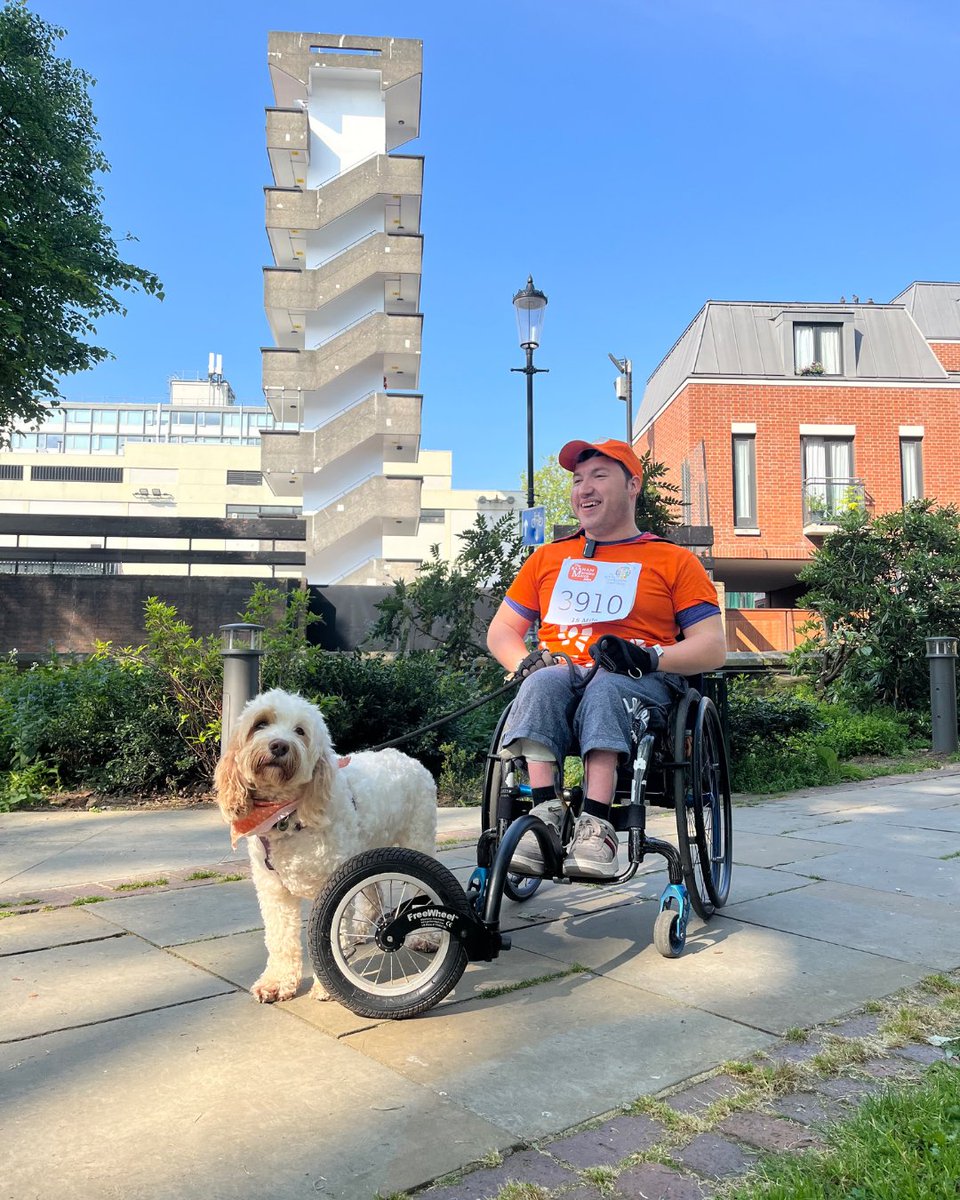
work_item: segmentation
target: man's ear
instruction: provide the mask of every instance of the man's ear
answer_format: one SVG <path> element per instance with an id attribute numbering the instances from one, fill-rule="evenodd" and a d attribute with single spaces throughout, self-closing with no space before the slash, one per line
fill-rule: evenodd
<path id="1" fill-rule="evenodd" d="M 636 500 L 642 490 L 643 485 L 642 480 L 639 476 L 631 476 L 628 481 L 627 485 L 629 494 Z"/>

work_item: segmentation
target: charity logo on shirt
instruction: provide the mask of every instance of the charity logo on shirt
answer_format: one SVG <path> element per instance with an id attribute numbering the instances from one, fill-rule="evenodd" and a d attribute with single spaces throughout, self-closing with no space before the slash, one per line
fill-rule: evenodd
<path id="1" fill-rule="evenodd" d="M 568 559 L 563 562 L 551 595 L 545 621 L 559 626 L 588 625 L 623 620 L 629 615 L 634 604 L 642 564 L 633 562 L 607 563 L 584 559 Z"/>

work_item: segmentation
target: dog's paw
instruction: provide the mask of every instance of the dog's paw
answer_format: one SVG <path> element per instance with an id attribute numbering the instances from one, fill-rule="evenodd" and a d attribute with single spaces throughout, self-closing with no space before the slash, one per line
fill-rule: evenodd
<path id="1" fill-rule="evenodd" d="M 251 994 L 261 1003 L 272 1003 L 293 998 L 297 993 L 299 986 L 299 979 L 291 979 L 279 980 L 265 974 L 258 979 L 251 988 Z"/>
<path id="2" fill-rule="evenodd" d="M 333 999 L 319 981 L 315 979 L 308 997 L 319 1002 L 331 1001 Z"/>

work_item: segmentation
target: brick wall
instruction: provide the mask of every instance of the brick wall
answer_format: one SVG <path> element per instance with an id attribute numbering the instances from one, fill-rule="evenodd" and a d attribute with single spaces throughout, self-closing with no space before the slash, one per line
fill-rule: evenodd
<path id="1" fill-rule="evenodd" d="M 945 369 L 949 371 L 960 371 L 960 342 L 929 342 L 931 348 Z"/>
<path id="2" fill-rule="evenodd" d="M 637 444 L 669 467 L 671 480 L 679 483 L 681 461 L 702 438 L 706 445 L 710 514 L 715 536 L 714 558 L 807 559 L 814 544 L 802 532 L 802 470 L 799 425 L 855 425 L 854 476 L 863 480 L 875 514 L 895 510 L 902 505 L 899 442 L 899 426 L 924 426 L 923 471 L 925 493 L 943 503 L 960 501 L 960 438 L 957 427 L 958 392 L 954 389 L 897 387 L 844 387 L 808 378 L 780 386 L 731 381 L 723 384 L 689 383 Z M 756 423 L 757 502 L 760 536 L 734 535 L 731 423 Z"/>

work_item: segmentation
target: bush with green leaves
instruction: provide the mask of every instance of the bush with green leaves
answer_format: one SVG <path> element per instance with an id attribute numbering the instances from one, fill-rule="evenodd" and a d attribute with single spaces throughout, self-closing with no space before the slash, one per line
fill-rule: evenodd
<path id="1" fill-rule="evenodd" d="M 752 678 L 741 676 L 728 681 L 728 687 L 732 786 L 735 791 L 761 793 L 824 785 L 859 776 L 856 769 L 847 765 L 847 760 L 861 756 L 897 757 L 906 753 L 912 741 L 908 723 L 892 709 L 879 708 L 861 712 L 843 701 L 825 702 L 816 698 L 807 685 L 787 684 L 769 677 Z"/>
<path id="2" fill-rule="evenodd" d="M 925 643 L 926 637 L 960 635 L 960 509 L 953 505 L 938 506 L 926 498 L 874 518 L 861 511 L 840 518 L 837 531 L 828 535 L 799 575 L 808 588 L 804 601 L 820 618 L 808 631 L 810 635 L 794 654 L 794 669 L 808 675 L 821 695 L 849 700 L 856 708 L 867 709 L 881 702 L 905 713 L 926 713 L 929 709 L 929 675 Z"/>
<path id="3" fill-rule="evenodd" d="M 38 779 L 65 787 L 89 787 L 109 791 L 142 791 L 189 782 L 197 778 L 196 763 L 177 736 L 177 716 L 168 702 L 162 680 L 153 672 L 136 664 L 122 664 L 100 652 L 85 660 L 61 662 L 53 659 L 24 672 L 0 676 L 0 755 L 11 771 L 5 785 L 8 791 L 27 780 L 33 789 Z"/>

